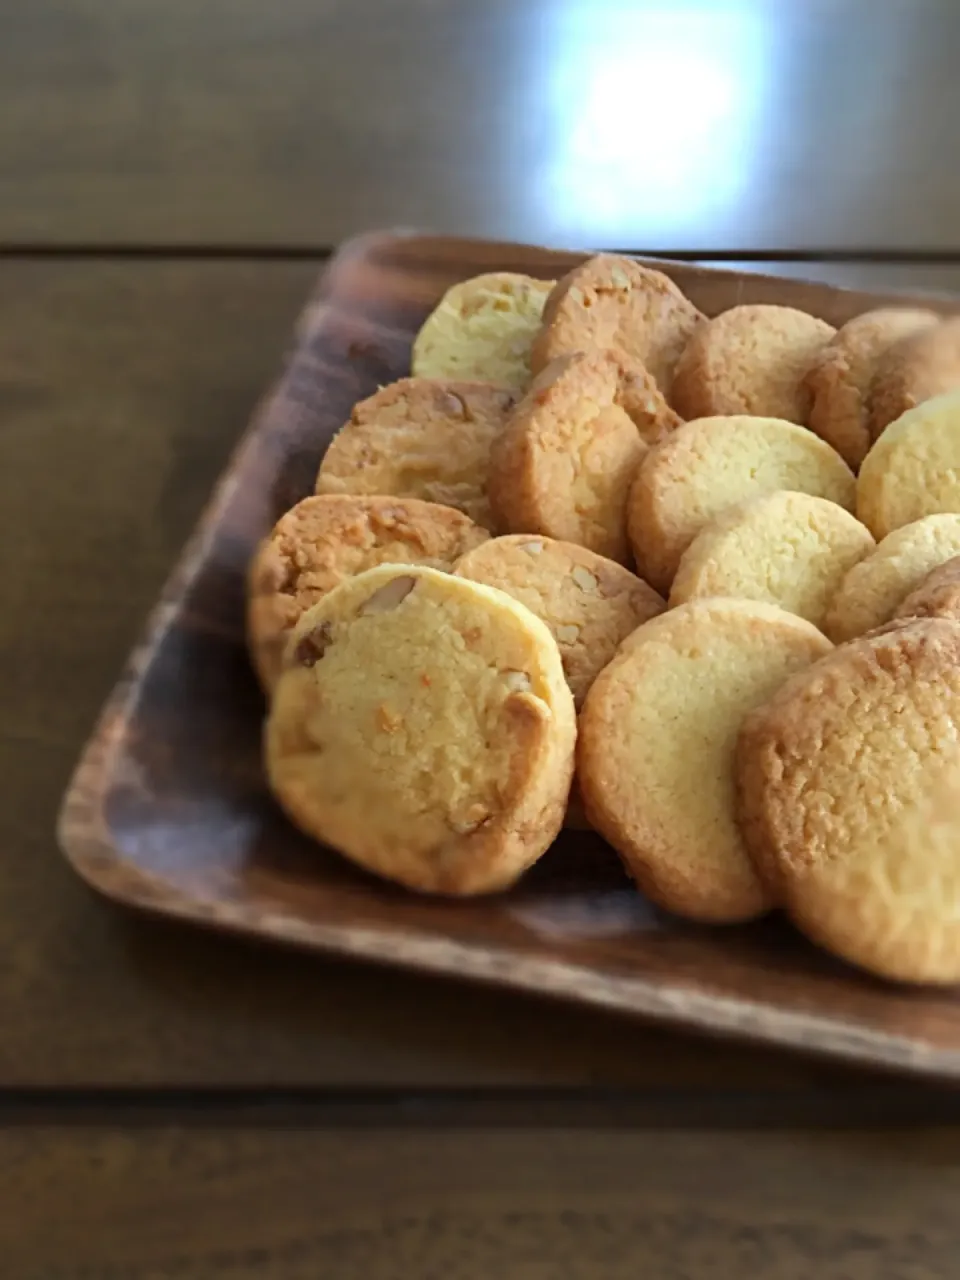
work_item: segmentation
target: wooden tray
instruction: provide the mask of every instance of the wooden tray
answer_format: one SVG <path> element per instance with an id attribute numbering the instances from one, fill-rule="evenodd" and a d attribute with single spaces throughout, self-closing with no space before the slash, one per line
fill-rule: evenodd
<path id="1" fill-rule="evenodd" d="M 868 979 L 812 949 L 776 918 L 748 927 L 711 929 L 688 926 L 659 914 L 630 887 L 613 853 L 596 837 L 567 833 L 516 889 L 501 897 L 461 903 L 422 899 L 378 882 L 300 836 L 285 820 L 265 789 L 259 756 L 263 704 L 248 663 L 243 634 L 244 572 L 257 541 L 292 504 L 311 491 L 321 453 L 356 401 L 407 371 L 411 337 L 442 291 L 455 281 L 491 269 L 521 270 L 550 279 L 583 256 L 505 244 L 374 233 L 346 244 L 332 261 L 300 319 L 285 371 L 241 442 L 84 751 L 61 811 L 58 836 L 69 861 L 92 886 L 118 902 L 217 928 L 564 997 L 698 1028 L 933 1075 L 960 1077 L 960 1000 L 947 993 L 906 991 Z M 882 301 L 904 301 L 772 277 L 659 263 L 707 314 L 740 302 L 780 302 L 809 310 L 837 324 Z"/>

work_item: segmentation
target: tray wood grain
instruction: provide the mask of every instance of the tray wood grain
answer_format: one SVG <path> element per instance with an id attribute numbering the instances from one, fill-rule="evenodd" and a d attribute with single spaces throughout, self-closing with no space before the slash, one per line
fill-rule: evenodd
<path id="1" fill-rule="evenodd" d="M 59 843 L 75 869 L 93 888 L 128 906 L 246 935 L 508 986 L 638 1014 L 690 1027 L 928 1075 L 960 1078 L 960 995 L 904 990 L 864 977 L 809 946 L 776 917 L 747 927 L 710 929 L 683 924 L 658 912 L 630 887 L 614 854 L 595 836 L 568 832 L 514 890 L 500 897 L 461 903 L 422 899 L 381 883 L 304 838 L 288 824 L 266 791 L 259 759 L 264 704 L 249 666 L 243 633 L 245 568 L 258 541 L 284 510 L 311 491 L 320 456 L 356 400 L 407 371 L 411 337 L 442 292 L 457 280 L 494 268 L 554 278 L 584 256 L 510 244 L 378 232 L 348 242 L 332 260 L 298 322 L 284 371 L 262 403 L 222 477 L 81 757 L 60 812 Z M 740 302 L 774 302 L 807 309 L 837 325 L 871 306 L 913 300 L 951 311 L 949 299 L 859 292 L 772 276 L 658 262 L 708 315 Z"/>

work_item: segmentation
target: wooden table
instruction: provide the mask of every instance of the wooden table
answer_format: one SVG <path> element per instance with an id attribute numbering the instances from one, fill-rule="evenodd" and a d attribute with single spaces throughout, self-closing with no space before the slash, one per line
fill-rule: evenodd
<path id="1" fill-rule="evenodd" d="M 55 810 L 82 741 L 207 493 L 281 353 L 292 321 L 330 245 L 364 226 L 400 224 L 552 242 L 781 260 L 780 269 L 865 286 L 960 290 L 960 173 L 955 164 L 960 10 L 951 0 L 741 0 L 692 19 L 693 6 L 538 0 L 277 0 L 0 1 L 0 1129 L 0 1275 L 15 1280 L 212 1280 L 665 1277 L 855 1280 L 955 1276 L 960 1265 L 960 1094 L 679 1036 L 620 1019 L 401 974 L 265 950 L 129 917 L 90 896 L 63 865 L 52 838 Z"/>

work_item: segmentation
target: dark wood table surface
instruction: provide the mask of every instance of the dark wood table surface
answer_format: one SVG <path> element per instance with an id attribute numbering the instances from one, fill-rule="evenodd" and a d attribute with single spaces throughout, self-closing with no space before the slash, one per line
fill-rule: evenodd
<path id="1" fill-rule="evenodd" d="M 668 5 L 625 0 L 123 0 L 0 0 L 0 1277 L 15 1280 L 291 1280 L 666 1277 L 856 1280 L 955 1276 L 960 1268 L 960 1093 L 666 1032 L 620 1018 L 404 974 L 253 947 L 131 917 L 93 897 L 66 869 L 52 835 L 58 800 L 95 715 L 256 399 L 276 369 L 293 320 L 328 251 L 341 237 L 372 226 L 410 225 L 446 232 L 775 262 L 775 269 L 866 287 L 960 291 L 960 180 L 955 141 L 960 108 L 960 7 L 952 0 L 768 0 Z"/>

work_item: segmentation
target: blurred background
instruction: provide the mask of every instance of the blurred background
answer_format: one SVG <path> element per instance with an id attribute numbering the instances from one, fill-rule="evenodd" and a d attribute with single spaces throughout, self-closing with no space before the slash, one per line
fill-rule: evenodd
<path id="1" fill-rule="evenodd" d="M 697 251 L 953 251 L 960 248 L 960 173 L 954 136 L 960 113 L 960 4 L 955 0 L 163 0 L 6 0 L 0 37 L 0 242 L 8 246 L 59 244 L 318 249 L 362 228 L 401 224 L 451 233 L 531 240 L 553 245 Z"/>

